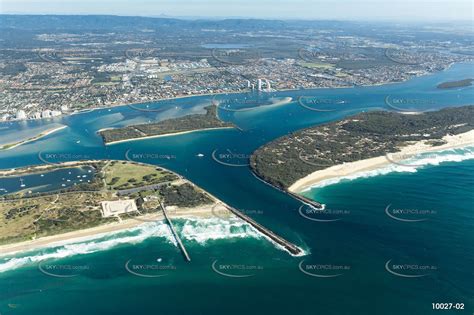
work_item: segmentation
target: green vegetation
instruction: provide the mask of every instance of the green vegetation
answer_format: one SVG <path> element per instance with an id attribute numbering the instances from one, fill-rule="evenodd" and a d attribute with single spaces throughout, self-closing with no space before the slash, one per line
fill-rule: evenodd
<path id="1" fill-rule="evenodd" d="M 100 133 L 103 139 L 106 144 L 112 142 L 161 135 L 171 134 L 189 131 L 217 128 L 234 127 L 234 125 L 230 123 L 224 122 L 217 118 L 217 108 L 214 104 L 205 108 L 206 110 L 206 114 L 195 114 L 182 117 L 165 120 L 155 123 L 144 124 L 128 126 L 123 128 L 111 129 L 101 131 Z"/>
<path id="2" fill-rule="evenodd" d="M 444 89 L 455 88 L 471 86 L 474 79 L 466 79 L 462 80 L 456 81 L 445 82 L 438 85 L 437 86 L 438 89 Z"/>
<path id="3" fill-rule="evenodd" d="M 342 60 L 337 62 L 335 66 L 338 68 L 340 68 L 348 70 L 356 70 L 367 69 L 391 65 L 393 64 L 393 62 L 387 59 L 379 59 L 373 60 L 369 59 L 371 60 Z"/>
<path id="4" fill-rule="evenodd" d="M 82 167 L 93 167 L 96 171 L 91 182 L 69 187 L 59 191 L 31 194 L 27 196 L 22 192 L 0 197 L 0 244 L 5 244 L 17 242 L 94 227 L 107 223 L 116 222 L 117 218 L 101 218 L 101 201 L 111 201 L 121 199 L 135 199 L 140 212 L 123 215 L 122 219 L 130 218 L 144 214 L 156 213 L 159 208 L 159 201 L 163 201 L 167 205 L 173 205 L 181 207 L 192 207 L 213 202 L 204 191 L 182 179 L 172 172 L 154 166 L 123 161 L 99 161 L 101 162 L 77 163 Z M 65 167 L 74 167 L 69 165 L 56 165 L 31 167 L 17 170 L 8 176 L 26 175 L 39 172 L 52 171 Z M 147 187 L 141 191 L 119 196 L 117 190 L 142 187 L 166 182 L 172 182 L 159 187 Z"/>
<path id="5" fill-rule="evenodd" d="M 0 244 L 10 243 L 28 240 L 34 238 L 68 232 L 81 229 L 93 227 L 102 224 L 116 221 L 116 219 L 106 218 L 102 218 L 99 210 L 101 200 L 112 200 L 117 199 L 110 194 L 97 192 L 98 193 L 80 193 L 56 194 L 31 198 L 24 198 L 13 200 L 8 200 L 0 202 Z"/>
<path id="6" fill-rule="evenodd" d="M 327 63 L 308 62 L 301 62 L 300 65 L 307 68 L 314 69 L 318 68 L 319 69 L 333 69 L 335 65 Z"/>
<path id="7" fill-rule="evenodd" d="M 280 188 L 284 189 L 290 186 L 296 181 L 315 171 L 348 162 L 382 156 L 388 153 L 398 152 L 401 146 L 407 145 L 414 141 L 426 140 L 432 145 L 438 145 L 443 144 L 441 138 L 449 134 L 457 134 L 469 131 L 474 128 L 474 105 L 456 108 L 449 108 L 434 112 L 428 112 L 417 115 L 406 115 L 398 113 L 380 111 L 359 114 L 342 120 L 301 130 L 275 140 L 257 149 L 251 157 L 251 167 L 256 174 L 266 181 Z"/>
<path id="8" fill-rule="evenodd" d="M 105 180 L 110 189 L 117 190 L 133 188 L 156 184 L 164 182 L 176 180 L 178 177 L 172 173 L 163 169 L 156 168 L 155 166 L 149 165 L 134 164 L 127 162 L 112 161 L 104 168 L 103 172 L 105 176 Z"/>
<path id="9" fill-rule="evenodd" d="M 204 204 L 212 203 L 212 201 L 204 192 L 200 191 L 193 186 L 189 183 L 185 183 L 180 185 L 168 185 L 161 188 L 159 192 L 160 195 L 166 205 L 172 205 L 180 207 L 192 207 Z"/>

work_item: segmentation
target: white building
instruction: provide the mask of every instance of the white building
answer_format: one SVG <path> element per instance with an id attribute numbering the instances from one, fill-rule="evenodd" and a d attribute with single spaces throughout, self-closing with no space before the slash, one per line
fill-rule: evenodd
<path id="1" fill-rule="evenodd" d="M 24 110 L 18 110 L 16 113 L 15 118 L 16 116 L 16 119 L 22 120 L 27 119 L 27 116 Z"/>
<path id="2" fill-rule="evenodd" d="M 258 91 L 261 91 L 262 89 L 262 81 L 263 80 L 259 79 L 257 81 L 257 87 Z"/>
<path id="3" fill-rule="evenodd" d="M 265 80 L 266 84 L 266 87 L 267 91 L 270 91 L 271 89 L 270 81 L 267 79 Z"/>
<path id="4" fill-rule="evenodd" d="M 42 110 L 41 117 L 43 118 L 47 118 L 51 117 L 51 111 L 49 110 L 44 110 L 43 112 Z"/>
<path id="5" fill-rule="evenodd" d="M 138 210 L 135 201 L 136 200 L 117 200 L 115 201 L 102 201 L 101 204 L 102 208 L 101 213 L 104 218 L 106 217 L 117 216 L 121 214 L 139 211 Z"/>

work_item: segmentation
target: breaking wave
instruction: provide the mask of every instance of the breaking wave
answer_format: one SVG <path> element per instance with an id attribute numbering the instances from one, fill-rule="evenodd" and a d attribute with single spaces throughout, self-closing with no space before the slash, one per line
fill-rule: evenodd
<path id="1" fill-rule="evenodd" d="M 339 183 L 343 181 L 349 181 L 362 178 L 366 178 L 389 174 L 395 172 L 406 172 L 413 173 L 417 172 L 417 169 L 427 166 L 437 166 L 445 162 L 459 162 L 471 159 L 474 159 L 474 147 L 471 146 L 467 147 L 453 149 L 449 149 L 435 152 L 423 153 L 416 155 L 412 158 L 400 161 L 396 163 L 392 163 L 387 166 L 368 171 L 355 173 L 351 175 L 328 179 L 320 182 L 304 190 L 308 191 L 314 188 L 319 188 Z"/>
<path id="2" fill-rule="evenodd" d="M 218 218 L 209 218 L 207 219 L 197 219 L 175 220 L 174 221 L 181 225 L 181 235 L 184 239 L 196 242 L 203 245 L 210 240 L 216 240 L 234 238 L 253 238 L 258 239 L 262 237 L 254 228 L 247 223 L 239 219 L 230 218 L 226 220 Z"/>
<path id="3" fill-rule="evenodd" d="M 148 238 L 155 237 L 163 238 L 170 243 L 174 245 L 175 241 L 168 226 L 162 222 L 146 223 L 135 228 L 123 231 L 109 233 L 97 235 L 86 240 L 73 240 L 59 245 L 55 244 L 43 249 L 27 252 L 18 257 L 6 258 L 0 258 L 0 273 L 42 261 L 52 259 L 59 259 L 73 256 L 81 254 L 88 254 L 109 249 L 124 244 L 135 244 L 141 242 Z"/>
<path id="4" fill-rule="evenodd" d="M 125 244 L 136 244 L 153 237 L 162 238 L 168 243 L 177 246 L 176 242 L 168 225 L 162 221 L 158 221 L 143 224 L 135 228 L 121 231 L 95 235 L 86 239 L 85 238 L 67 241 L 60 244 L 52 244 L 47 247 L 26 252 L 10 257 L 0 257 L 0 273 L 51 259 L 60 259 L 83 254 L 90 254 L 95 252 L 107 250 Z M 173 220 L 178 232 L 183 239 L 189 241 L 193 241 L 200 245 L 205 245 L 208 241 L 238 238 L 247 238 L 262 239 L 263 235 L 256 230 L 249 224 L 237 218 L 230 218 L 226 220 L 218 218 L 188 218 Z"/>

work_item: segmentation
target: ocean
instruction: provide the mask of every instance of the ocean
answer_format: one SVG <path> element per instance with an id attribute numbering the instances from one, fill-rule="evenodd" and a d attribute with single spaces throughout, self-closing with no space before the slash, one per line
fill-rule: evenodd
<path id="1" fill-rule="evenodd" d="M 438 90 L 436 84 L 471 77 L 474 64 L 458 64 L 445 71 L 401 83 L 382 86 L 276 92 L 263 97 L 243 94 L 217 96 L 225 104 L 242 105 L 287 97 L 294 98 L 291 104 L 247 111 L 219 111 L 220 118 L 236 123 L 243 130 L 215 130 L 104 146 L 96 133 L 99 129 L 202 112 L 212 99 L 207 96 L 173 100 L 138 106 L 148 111 L 141 111 L 127 106 L 93 111 L 41 122 L 37 121 L 1 124 L 0 138 L 29 133 L 30 128 L 48 128 L 49 124 L 66 124 L 67 128 L 31 143 L 0 153 L 0 168 L 5 169 L 29 165 L 95 158 L 132 160 L 159 165 L 175 171 L 304 249 L 305 256 L 293 257 L 241 222 L 216 218 L 196 220 L 177 220 L 177 227 L 193 261 L 186 263 L 174 242 L 168 228 L 163 222 L 151 222 L 134 229 L 0 259 L 0 314 L 244 314 L 437 314 L 431 303 L 458 303 L 464 310 L 443 310 L 445 314 L 472 314 L 474 310 L 474 208 L 474 148 L 457 149 L 418 157 L 412 165 L 391 167 L 315 187 L 303 193 L 327 205 L 323 213 L 302 207 L 299 202 L 263 183 L 253 176 L 246 163 L 253 150 L 277 137 L 298 129 L 335 120 L 363 111 L 394 108 L 389 105 L 406 106 L 406 110 L 429 110 L 452 106 L 474 104 L 474 87 Z M 222 151 L 227 153 L 225 163 L 214 160 Z M 304 103 L 306 99 L 319 100 Z"/>

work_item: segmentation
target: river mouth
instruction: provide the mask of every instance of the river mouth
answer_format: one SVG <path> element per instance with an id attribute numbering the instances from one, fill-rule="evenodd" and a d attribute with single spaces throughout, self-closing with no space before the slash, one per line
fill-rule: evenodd
<path id="1" fill-rule="evenodd" d="M 178 221 L 178 229 L 186 229 L 190 236 L 186 244 L 193 261 L 193 265 L 186 265 L 177 249 L 167 239 L 168 231 L 159 225 L 152 231 L 144 230 L 130 242 L 114 240 L 67 248 L 68 252 L 83 253 L 61 258 L 58 253 L 58 262 L 45 261 L 40 267 L 51 273 L 53 266 L 81 268 L 75 277 L 58 279 L 41 273 L 37 266 L 19 268 L 3 273 L 0 278 L 3 283 L 12 283 L 20 277 L 24 280 L 8 292 L 12 302 L 31 288 L 40 288 L 41 292 L 27 295 L 34 303 L 57 296 L 57 286 L 68 288 L 72 285 L 84 285 L 94 290 L 100 288 L 116 292 L 124 285 L 153 288 L 138 293 L 144 302 L 135 308 L 154 310 L 157 291 L 179 281 L 184 291 L 194 292 L 196 282 L 209 289 L 216 283 L 225 289 L 240 283 L 255 287 L 263 286 L 269 294 L 282 298 L 281 283 L 320 294 L 322 300 L 338 303 L 342 294 L 355 304 L 366 298 L 367 290 L 353 290 L 357 278 L 372 286 L 389 285 L 400 293 L 412 284 L 385 270 L 385 265 L 390 260 L 389 269 L 398 272 L 399 266 L 436 266 L 429 273 L 412 270 L 409 275 L 426 275 L 419 279 L 427 284 L 421 293 L 427 302 L 433 292 L 426 288 L 441 285 L 435 279 L 445 273 L 462 290 L 470 290 L 469 277 L 456 262 L 464 261 L 471 245 L 468 206 L 474 200 L 471 192 L 455 186 L 455 182 L 466 187 L 473 184 L 464 174 L 474 171 L 473 161 L 451 162 L 419 170 L 415 173 L 393 173 L 322 187 L 304 195 L 326 204 L 326 212 L 320 213 L 307 208 L 300 209 L 301 203 L 256 179 L 248 166 L 248 157 L 259 146 L 298 129 L 339 119 L 363 111 L 384 109 L 385 95 L 401 95 L 405 89 L 409 98 L 415 86 L 422 93 L 428 93 L 435 82 L 462 75 L 464 68 L 455 66 L 446 72 L 396 85 L 367 88 L 277 92 L 278 97 L 291 97 L 296 101 L 299 96 L 319 94 L 325 99 L 331 94 L 341 93 L 342 98 L 351 100 L 330 113 L 309 110 L 295 103 L 245 115 L 228 112 L 222 113 L 222 119 L 236 123 L 243 130 L 216 130 L 165 138 L 150 139 L 104 147 L 94 132 L 99 129 L 131 122 L 166 118 L 162 113 L 145 113 L 124 107 L 79 114 L 66 118 L 70 130 L 67 135 L 57 134 L 44 140 L 0 153 L 2 169 L 18 168 L 22 166 L 44 164 L 36 154 L 41 151 L 50 156 L 80 156 L 92 159 L 108 159 L 127 160 L 127 156 L 146 157 L 146 163 L 168 168 L 184 176 L 238 209 L 246 209 L 249 216 L 303 248 L 309 257 L 294 257 L 257 237 L 239 237 L 253 232 L 235 225 L 223 228 L 213 222 L 194 222 Z M 442 107 L 468 105 L 472 100 L 472 92 L 447 90 L 436 93 L 436 105 Z M 172 106 L 178 106 L 177 111 L 197 111 L 211 101 L 210 96 L 175 100 Z M 285 296 L 301 303 L 311 304 L 298 292 L 286 292 Z M 211 157 L 216 149 L 215 157 L 222 155 L 225 163 L 243 165 L 238 167 L 218 163 Z M 385 211 L 389 204 L 388 212 L 398 218 L 413 220 L 430 219 L 416 222 L 398 221 L 388 216 Z M 135 273 L 160 277 L 142 277 L 129 273 L 125 267 L 126 263 Z M 215 238 L 202 234 L 210 225 Z M 400 248 L 414 248 L 408 258 Z M 221 273 L 245 277 L 227 277 L 213 270 L 212 265 Z M 401 209 L 411 210 L 408 214 L 395 212 Z M 73 275 L 77 273 L 63 271 L 60 275 Z M 2 134 L 17 130 L 0 129 Z M 172 300 L 165 289 L 160 293 Z M 199 299 L 191 295 L 190 300 L 199 303 Z M 216 292 L 216 298 L 222 298 L 223 292 Z M 65 294 L 64 301 L 71 302 L 70 296 Z M 458 246 L 451 246 L 455 235 Z M 232 233 L 236 237 L 230 237 L 222 232 Z M 427 183 L 435 188 L 427 190 Z M 466 301 L 468 295 L 459 294 Z M 150 237 L 140 239 L 145 234 Z"/>

